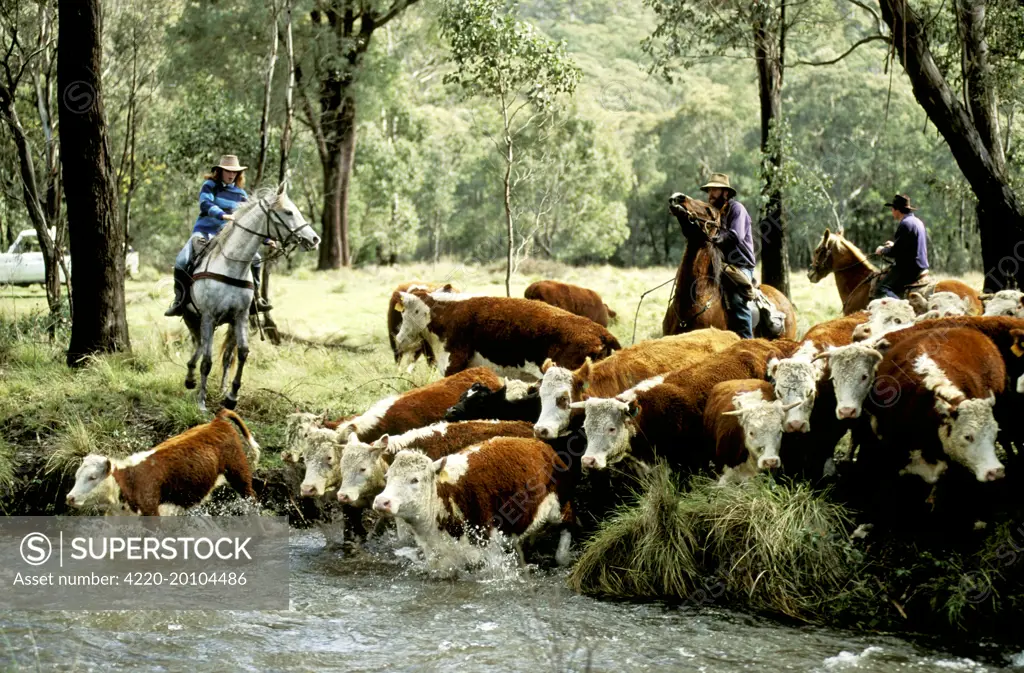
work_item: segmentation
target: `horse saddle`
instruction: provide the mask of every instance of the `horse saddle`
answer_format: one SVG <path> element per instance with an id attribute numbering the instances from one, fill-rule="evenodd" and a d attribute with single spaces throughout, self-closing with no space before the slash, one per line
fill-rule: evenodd
<path id="1" fill-rule="evenodd" d="M 191 250 L 189 256 L 189 260 L 186 266 L 186 270 L 191 276 L 200 262 L 209 244 L 213 239 L 212 237 L 208 238 L 200 234 L 193 234 L 189 240 Z"/>
<path id="2" fill-rule="evenodd" d="M 757 333 L 759 325 L 762 335 L 767 338 L 777 338 L 785 332 L 786 314 L 777 308 L 758 286 L 755 290 L 755 297 L 748 302 L 751 313 L 751 324 L 752 332 Z"/>
<path id="3" fill-rule="evenodd" d="M 901 293 L 904 299 L 912 292 L 917 292 L 927 297 L 934 291 L 934 288 L 938 281 L 931 280 L 928 269 L 924 269 L 914 281 L 906 285 Z M 869 285 L 869 297 L 875 297 L 879 285 L 886 274 L 886 271 L 880 271 L 872 274 L 868 279 Z"/>

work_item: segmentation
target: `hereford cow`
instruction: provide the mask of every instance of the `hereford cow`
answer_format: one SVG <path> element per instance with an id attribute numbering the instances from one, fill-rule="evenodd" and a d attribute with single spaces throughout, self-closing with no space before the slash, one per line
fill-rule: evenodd
<path id="1" fill-rule="evenodd" d="M 901 468 L 902 472 L 918 475 L 928 483 L 936 482 L 952 460 L 966 467 L 978 481 L 987 482 L 1004 478 L 1004 467 L 996 455 L 995 444 L 998 428 L 993 412 L 996 396 L 1003 393 L 1006 381 L 1006 370 L 1001 354 L 993 341 L 976 329 L 955 328 L 947 330 L 924 330 L 893 345 L 878 368 L 878 377 L 889 377 L 895 382 L 898 393 L 893 400 L 869 399 L 869 409 L 875 420 L 874 425 L 884 456 L 872 456 L 869 460 Z"/>
<path id="2" fill-rule="evenodd" d="M 463 394 L 477 383 L 491 391 L 502 388 L 502 380 L 488 368 L 477 367 L 463 371 L 430 384 L 376 402 L 363 414 L 335 423 L 322 421 L 322 416 L 307 414 L 294 414 L 288 420 L 295 426 L 290 435 L 296 443 L 288 445 L 294 463 L 301 458 L 308 434 L 319 427 L 334 428 L 344 440 L 351 433 L 356 433 L 362 441 L 372 441 L 384 434 L 398 434 L 443 420 L 448 408 L 457 403 Z"/>
<path id="3" fill-rule="evenodd" d="M 645 341 L 615 353 L 597 364 L 592 364 L 588 358 L 580 368 L 574 371 L 557 366 L 549 359 L 542 368 L 543 376 L 540 386 L 541 412 L 534 427 L 537 438 L 546 439 L 558 436 L 569 427 L 571 404 L 592 397 L 612 397 L 652 377 L 665 373 L 689 368 L 711 354 L 718 352 L 740 340 L 734 332 L 709 328 L 683 334 Z"/>
<path id="4" fill-rule="evenodd" d="M 918 321 L 943 317 L 950 317 L 968 315 L 976 308 L 971 298 L 964 298 L 952 292 L 936 292 L 927 297 L 915 292 L 910 293 L 908 300 L 918 315 L 916 319 Z"/>
<path id="5" fill-rule="evenodd" d="M 608 326 L 610 318 L 616 317 L 616 313 L 604 304 L 599 294 L 592 290 L 578 286 L 551 280 L 542 280 L 534 283 L 527 287 L 524 294 L 526 299 L 539 301 L 589 319 L 604 327 Z"/>
<path id="6" fill-rule="evenodd" d="M 720 352 L 710 356 L 690 369 L 652 378 L 613 398 L 593 397 L 570 406 L 585 411 L 584 426 L 588 443 L 582 462 L 584 468 L 602 469 L 630 455 L 641 462 L 653 460 L 655 450 L 677 467 L 688 470 L 701 469 L 710 458 L 695 439 L 701 436 L 703 429 L 703 414 L 707 399 L 716 384 L 733 379 L 765 379 L 769 359 L 789 357 L 799 347 L 798 343 L 783 339 L 776 340 L 753 339 L 741 341 Z"/>
<path id="7" fill-rule="evenodd" d="M 967 314 L 971 316 L 979 316 L 983 313 L 984 309 L 980 294 L 973 288 L 961 281 L 954 279 L 939 280 L 932 289 L 932 294 L 947 292 L 961 297 L 967 310 Z"/>
<path id="8" fill-rule="evenodd" d="M 787 409 L 800 405 L 800 401 L 787 406 L 775 399 L 772 384 L 759 379 L 741 379 L 717 383 L 709 395 L 704 413 L 704 433 L 708 453 L 715 456 L 716 467 L 722 472 L 721 484 L 744 481 L 762 470 L 772 470 L 782 467 L 780 452 Z"/>
<path id="9" fill-rule="evenodd" d="M 533 424 L 539 416 L 541 404 L 537 385 L 507 378 L 504 386 L 497 390 L 492 390 L 481 384 L 475 384 L 461 396 L 458 402 L 447 410 L 444 420 L 450 422 L 478 420 L 526 421 Z"/>
<path id="10" fill-rule="evenodd" d="M 384 488 L 386 472 L 393 456 L 401 450 L 418 450 L 433 460 L 455 453 L 471 445 L 496 437 L 532 437 L 533 432 L 531 423 L 519 421 L 467 421 L 455 423 L 438 423 L 393 437 L 386 435 L 371 444 L 360 442 L 355 436 L 350 437 L 341 454 L 341 484 L 338 490 L 338 501 L 346 504 L 369 506 L 376 495 Z"/>
<path id="11" fill-rule="evenodd" d="M 399 451 L 388 470 L 385 489 L 375 497 L 373 506 L 376 511 L 402 519 L 411 527 L 417 542 L 428 556 L 443 550 L 447 542 L 457 539 L 488 540 L 496 530 L 513 538 L 532 539 L 554 526 L 562 526 L 572 521 L 571 505 L 567 495 L 573 486 L 565 476 L 569 473 L 566 465 L 549 445 L 540 440 L 525 438 L 494 438 L 434 461 L 419 451 Z M 561 566 L 569 563 L 570 531 L 563 527 L 556 557 Z"/>
<path id="12" fill-rule="evenodd" d="M 280 452 L 280 459 L 286 463 L 298 463 L 303 461 L 305 453 L 308 448 L 308 437 L 311 432 L 320 428 L 335 430 L 341 425 L 356 418 L 355 414 L 328 421 L 325 414 L 318 414 L 297 411 L 286 418 L 286 439 L 285 444 L 288 448 Z"/>
<path id="13" fill-rule="evenodd" d="M 1002 316 L 1020 318 L 1024 318 L 1024 292 L 1017 290 L 1002 290 L 990 295 L 983 295 L 985 302 L 984 316 Z"/>
<path id="14" fill-rule="evenodd" d="M 854 329 L 852 335 L 853 341 L 864 341 L 874 339 L 878 339 L 892 331 L 902 329 L 914 323 L 917 317 L 915 311 L 908 301 L 888 298 L 880 298 L 869 303 L 867 310 L 870 315 L 868 321 Z"/>
<path id="15" fill-rule="evenodd" d="M 835 413 L 838 420 L 851 420 L 860 418 L 864 401 L 872 390 L 875 382 L 877 368 L 889 343 L 886 338 L 870 343 L 856 343 L 830 348 L 815 356 L 815 360 L 825 360 L 827 368 L 824 375 L 831 380 L 836 404 Z"/>
<path id="16" fill-rule="evenodd" d="M 396 338 L 401 326 L 402 314 L 396 308 L 400 300 L 400 293 L 414 290 L 420 290 L 431 292 L 443 288 L 449 291 L 458 292 L 451 284 L 444 285 L 436 283 L 410 282 L 399 285 L 393 292 L 389 300 L 387 319 L 387 325 L 389 342 L 396 364 L 401 364 L 403 356 L 396 347 Z M 426 360 L 430 366 L 434 366 L 434 358 L 424 344 L 420 348 L 408 353 L 410 363 L 414 363 L 421 355 L 425 356 Z"/>
<path id="17" fill-rule="evenodd" d="M 240 417 L 232 411 L 222 409 L 211 422 L 190 429 L 149 450 L 136 453 L 122 459 L 94 454 L 87 455 L 76 473 L 75 485 L 65 498 L 71 507 L 98 506 L 109 510 L 152 516 L 181 512 L 206 500 L 215 488 L 225 481 L 243 497 L 255 499 L 252 482 L 251 470 L 258 460 L 260 448 Z M 251 465 L 246 450 L 255 457 Z"/>
<path id="18" fill-rule="evenodd" d="M 496 297 L 474 297 L 443 292 L 427 293 L 419 290 L 401 294 L 402 301 L 396 308 L 403 313 L 403 322 L 396 343 L 401 352 L 413 351 L 425 340 L 443 375 L 451 375 L 472 366 L 485 366 L 512 378 L 540 379 L 540 366 L 549 358 L 573 368 L 579 367 L 587 357 L 597 362 L 621 347 L 612 334 L 592 321 L 543 303 L 525 299 Z"/>

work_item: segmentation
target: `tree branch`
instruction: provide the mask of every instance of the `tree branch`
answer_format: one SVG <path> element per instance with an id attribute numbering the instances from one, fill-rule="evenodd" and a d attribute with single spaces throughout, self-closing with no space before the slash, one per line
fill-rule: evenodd
<path id="1" fill-rule="evenodd" d="M 890 37 L 883 35 L 877 34 L 863 38 L 854 44 L 845 52 L 836 58 L 825 61 L 795 61 L 789 64 L 791 66 L 803 65 L 812 66 L 823 66 L 832 65 L 842 60 L 848 56 L 859 47 L 867 43 L 875 41 L 888 41 Z"/>

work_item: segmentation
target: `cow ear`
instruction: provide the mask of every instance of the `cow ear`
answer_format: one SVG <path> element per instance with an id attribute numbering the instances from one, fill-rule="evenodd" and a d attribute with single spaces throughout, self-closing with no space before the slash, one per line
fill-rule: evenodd
<path id="1" fill-rule="evenodd" d="M 774 378 L 776 372 L 779 366 L 780 362 L 778 358 L 771 358 L 767 364 L 767 368 L 766 372 L 769 380 Z"/>
<path id="2" fill-rule="evenodd" d="M 555 365 L 554 361 L 550 358 L 547 358 L 542 365 L 540 369 L 542 374 L 546 374 L 549 369 Z"/>
<path id="3" fill-rule="evenodd" d="M 935 409 L 942 417 L 950 417 L 955 415 L 955 407 L 950 402 L 943 398 L 937 396 L 935 399 Z"/>
<path id="4" fill-rule="evenodd" d="M 389 442 L 389 434 L 384 434 L 374 442 L 374 448 L 387 449 Z"/>
<path id="5" fill-rule="evenodd" d="M 1022 341 L 1024 341 L 1024 330 L 1020 329 L 1013 329 L 1009 332 L 1012 338 L 1011 352 L 1017 357 L 1024 356 L 1024 348 L 1022 348 Z"/>
<path id="6" fill-rule="evenodd" d="M 433 470 L 435 475 L 440 474 L 443 470 L 446 464 L 447 456 L 445 456 L 433 462 Z"/>
<path id="7" fill-rule="evenodd" d="M 911 292 L 908 296 L 908 301 L 918 315 L 928 310 L 928 303 L 924 296 L 917 292 Z"/>
<path id="8" fill-rule="evenodd" d="M 447 283 L 442 287 L 441 291 L 445 293 L 454 293 L 455 291 L 454 287 L 451 283 Z"/>
<path id="9" fill-rule="evenodd" d="M 112 468 L 112 464 L 110 458 L 105 458 L 103 465 L 103 477 L 110 475 Z"/>
<path id="10" fill-rule="evenodd" d="M 877 352 L 878 352 L 879 356 L 884 356 L 892 346 L 891 342 L 884 338 L 881 338 L 873 344 L 872 348 Z M 883 358 L 879 357 L 878 359 L 880 360 Z"/>
<path id="11" fill-rule="evenodd" d="M 358 435 L 354 432 L 350 432 L 347 437 L 346 444 L 349 445 L 354 445 L 359 443 Z"/>
<path id="12" fill-rule="evenodd" d="M 629 417 L 636 418 L 641 412 L 642 408 L 636 400 L 631 400 L 627 406 L 626 412 Z"/>
<path id="13" fill-rule="evenodd" d="M 589 387 L 589 383 L 592 373 L 592 360 L 588 355 L 578 372 L 578 376 L 583 382 L 583 388 L 585 389 Z"/>
<path id="14" fill-rule="evenodd" d="M 1022 375 L 1017 379 L 1016 389 L 1018 393 L 1024 394 L 1024 375 Z"/>
<path id="15" fill-rule="evenodd" d="M 996 403 L 996 398 L 995 393 L 990 391 L 989 396 L 984 400 L 990 407 L 994 407 Z"/>

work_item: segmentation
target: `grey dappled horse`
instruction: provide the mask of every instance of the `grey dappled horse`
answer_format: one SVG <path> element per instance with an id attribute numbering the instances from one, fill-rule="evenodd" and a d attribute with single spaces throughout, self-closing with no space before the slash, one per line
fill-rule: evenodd
<path id="1" fill-rule="evenodd" d="M 182 317 L 191 333 L 196 348 L 187 364 L 186 389 L 195 388 L 195 365 L 202 353 L 201 378 L 198 393 L 198 406 L 205 413 L 208 376 L 212 368 L 212 347 L 215 327 L 224 324 L 233 324 L 233 340 L 229 335 L 228 346 L 237 345 L 237 367 L 230 391 L 222 403 L 225 408 L 234 409 L 248 352 L 248 323 L 250 307 L 254 294 L 250 268 L 252 260 L 264 239 L 276 239 L 283 248 L 297 242 L 306 250 L 316 250 L 321 240 L 286 194 L 284 184 L 271 194 L 258 197 L 242 205 L 218 235 L 209 241 L 204 250 L 195 252 L 198 262 L 192 274 L 191 296 Z"/>

